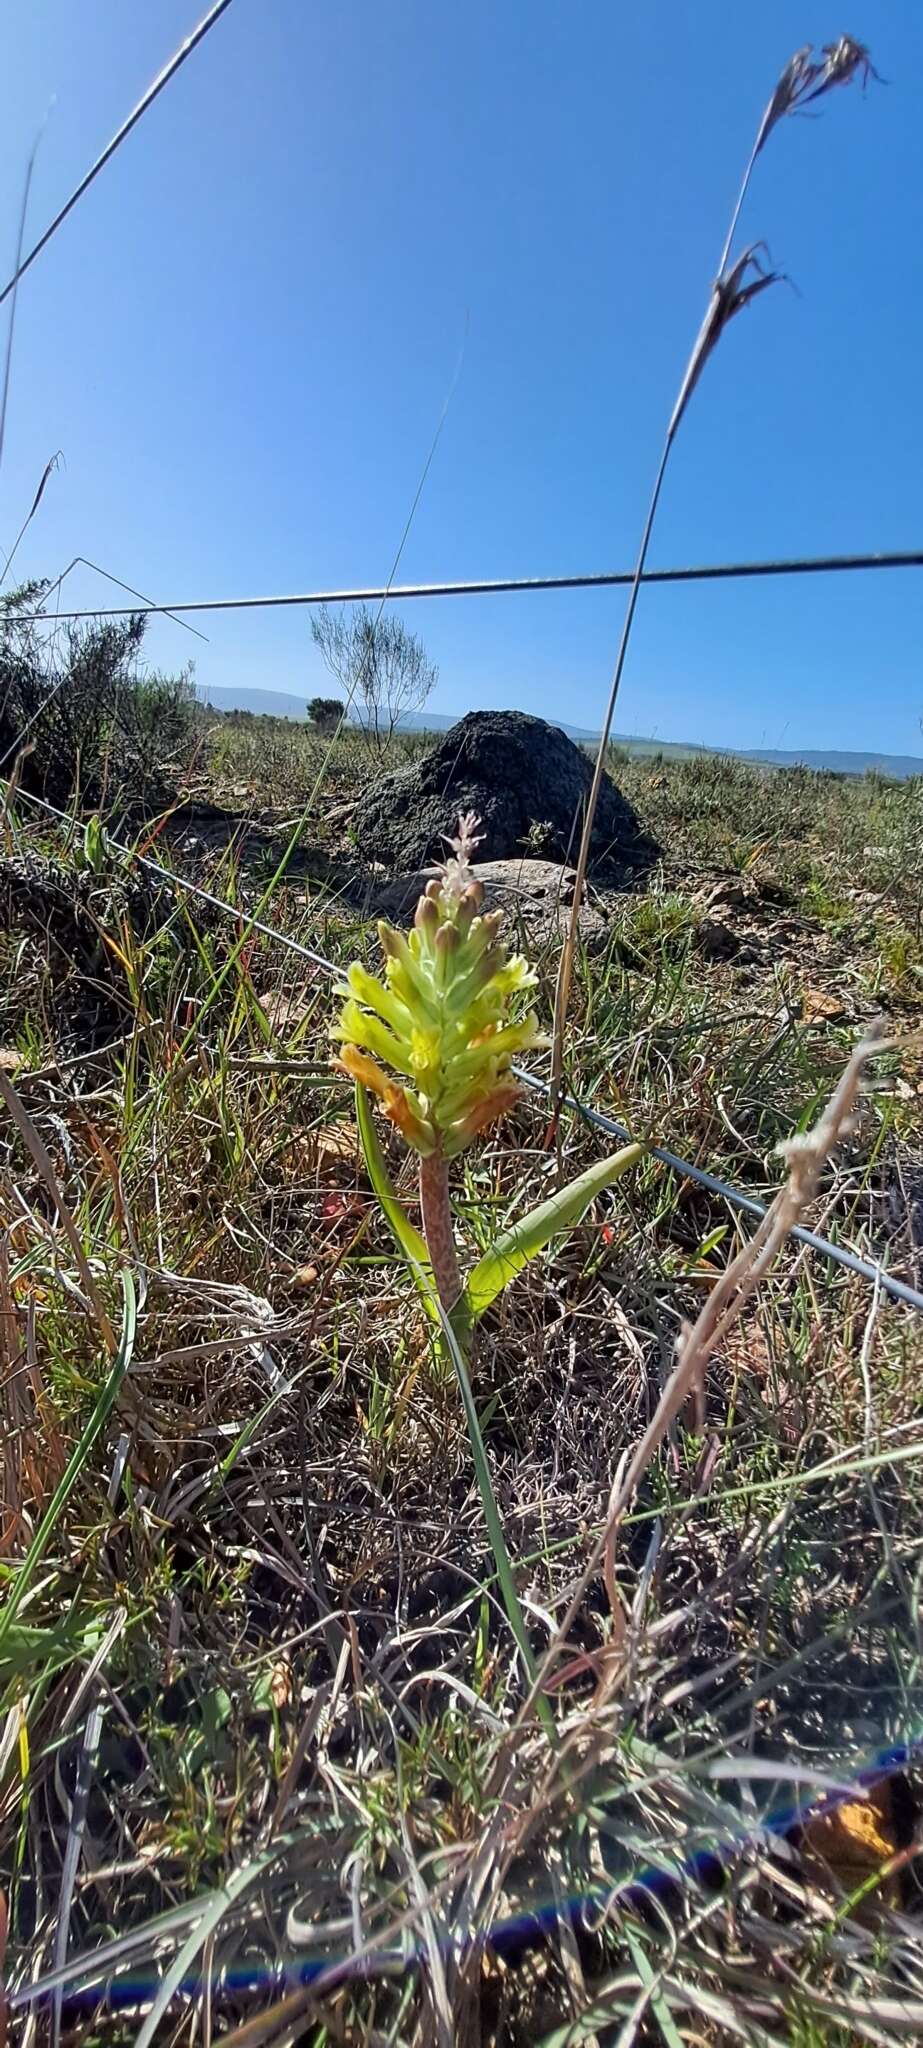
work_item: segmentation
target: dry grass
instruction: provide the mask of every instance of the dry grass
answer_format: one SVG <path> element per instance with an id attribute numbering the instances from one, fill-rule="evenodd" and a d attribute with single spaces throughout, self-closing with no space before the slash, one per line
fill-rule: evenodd
<path id="1" fill-rule="evenodd" d="M 611 1690 L 612 1572 L 585 1575 L 614 1487 L 661 1402 L 677 1343 L 743 1239 L 723 1205 L 650 1162 L 507 1295 L 480 1338 L 474 1390 L 533 1655 L 541 1664 L 581 1584 L 566 1647 L 545 1678 L 558 1745 L 523 1710 L 528 1686 L 499 1594 L 457 1397 L 440 1370 L 362 1172 L 348 1093 L 326 1069 L 327 986 L 266 941 L 249 942 L 219 989 L 235 927 L 191 928 L 189 905 L 165 934 L 114 932 L 134 995 L 81 1052 L 88 992 L 50 975 L 39 938 L 6 937 L 5 1066 L 58 1190 L 21 1128 L 5 1121 L 0 1332 L 6 1434 L 2 1570 L 19 1571 L 77 1446 L 87 1446 L 4 1646 L 0 1800 L 14 2026 L 24 2025 L 28 1982 L 68 1954 L 61 2026 L 83 2042 L 135 2042 L 164 1972 L 177 1977 L 157 2041 L 900 2041 L 920 2030 L 921 1964 L 916 1903 L 921 1328 L 911 1313 L 801 1250 L 790 1250 L 717 1346 L 701 1409 L 680 1407 L 627 1505 L 613 1568 L 623 1623 L 618 1689 Z M 761 1194 L 775 1186 L 774 1145 L 814 1121 L 856 1037 L 881 1010 L 897 1030 L 919 1019 L 920 790 L 696 763 L 624 765 L 619 781 L 670 854 L 644 891 L 608 898 L 603 950 L 576 963 L 573 1077 L 580 1092 Z M 814 1211 L 827 1227 L 919 1279 L 913 1177 L 921 1156 L 923 1063 L 913 1054 L 883 1059 Z M 259 735 L 226 725 L 215 735 L 211 788 L 268 791 L 262 846 L 195 856 L 206 879 L 251 901 L 316 771 L 312 741 L 284 730 Z M 466 1162 L 460 1210 L 472 1249 L 545 1190 L 551 1165 L 540 1107 L 524 1104 L 503 1134 Z M 880 1829 L 892 1876 L 842 1881 L 803 1853 L 804 1807 L 885 1772 L 894 1797 Z M 301 876 L 274 899 L 273 921 L 340 958 L 370 943 L 328 864 L 349 860 L 348 819 L 324 801 L 322 885 Z M 123 1323 L 124 1274 L 139 1288 L 133 1356 L 108 1422 L 86 1443 Z M 592 1136 L 575 1122 L 561 1131 L 569 1169 L 592 1157 Z M 363 761 L 346 750 L 335 797 L 346 807 Z M 73 1959 L 100 1952 L 82 1992 Z M 723 955 L 712 925 L 742 940 Z M 542 964 L 546 1016 L 555 968 Z"/>

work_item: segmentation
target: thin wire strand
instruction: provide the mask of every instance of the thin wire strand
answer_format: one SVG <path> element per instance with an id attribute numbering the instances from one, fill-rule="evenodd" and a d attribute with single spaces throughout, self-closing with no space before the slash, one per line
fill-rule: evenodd
<path id="1" fill-rule="evenodd" d="M 20 729 L 15 738 L 0 758 L 0 770 L 6 767 L 12 756 L 20 750 L 23 742 L 38 720 L 42 718 L 69 678 L 69 671 L 64 668 L 57 682 Z M 88 567 L 130 593 L 141 598 L 145 606 L 149 608 L 151 602 L 125 582 L 86 558 L 79 555 L 72 561 L 46 594 L 46 601 L 54 591 L 59 589 L 66 577 L 78 563 Z M 207 635 L 184 619 L 167 614 L 174 623 L 209 644 Z M 56 612 L 48 615 L 56 627 L 62 615 Z"/>
<path id="2" fill-rule="evenodd" d="M 55 592 L 60 590 L 64 582 L 76 567 L 85 566 L 101 577 L 115 584 L 129 594 L 139 599 L 145 610 L 163 610 L 141 592 L 97 563 L 82 555 L 74 557 L 65 569 L 50 585 L 44 596 L 46 606 Z M 182 618 L 177 617 L 174 622 L 206 643 L 210 644 L 208 636 Z M 51 616 L 55 622 L 67 616 L 56 610 Z M 172 612 L 167 607 L 163 615 L 173 618 Z"/>
<path id="3" fill-rule="evenodd" d="M 254 930 L 337 980 L 343 970 L 327 957 L 182 876 L 110 837 L 109 845 L 159 878 L 166 886 L 200 900 L 250 930 Z M 798 1224 L 788 1233 L 791 1238 L 856 1274 L 916 1311 L 923 1313 L 923 1293 L 887 1272 L 881 1265 L 865 1258 Z M 759 1221 L 767 1215 L 767 1204 L 662 1146 L 650 1146 L 649 1156 Z M 625 1142 L 634 1136 L 624 1125 L 567 1092 L 561 1101 L 588 1124 Z M 8 796 L 27 801 L 69 827 L 74 821 L 46 800 L 14 786 L 0 776 Z M 524 1068 L 514 1067 L 516 1078 L 530 1091 L 550 1100 L 550 1084 Z"/>
<path id="4" fill-rule="evenodd" d="M 391 600 L 406 600 L 621 587 L 633 584 L 634 570 L 544 576 L 454 581 L 332 589 L 290 593 L 250 594 L 227 598 L 190 600 L 144 607 L 151 614 L 230 611 L 330 605 Z M 898 551 L 754 560 L 741 562 L 644 569 L 641 584 L 673 584 L 866 571 L 923 568 L 923 550 Z M 136 607 L 63 611 L 54 615 L 63 620 L 123 617 Z M 19 614 L 22 623 L 43 623 L 45 613 Z"/>
<path id="5" fill-rule="evenodd" d="M 230 5 L 230 0 L 217 0 L 153 81 L 26 256 L 18 263 L 14 273 L 0 292 L 0 306 L 4 303 L 90 186 L 155 100 Z"/>

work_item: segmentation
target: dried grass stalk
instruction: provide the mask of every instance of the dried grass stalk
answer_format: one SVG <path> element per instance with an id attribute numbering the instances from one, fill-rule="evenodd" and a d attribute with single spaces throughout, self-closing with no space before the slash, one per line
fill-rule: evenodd
<path id="1" fill-rule="evenodd" d="M 28 1545 L 36 1515 L 40 1515 L 65 1469 L 66 1455 L 56 1409 L 42 1378 L 36 1355 L 33 1304 L 27 1312 L 25 1340 L 20 1342 L 19 1321 L 10 1275 L 8 1239 L 0 1239 L 0 1558 L 18 1556 Z"/>
<path id="2" fill-rule="evenodd" d="M 0 1069 L 0 1097 L 28 1150 L 51 1198 L 70 1246 L 83 1288 L 110 1356 L 114 1356 L 120 1348 L 99 1288 L 90 1268 L 75 1220 L 63 1196 L 49 1155 L 32 1121 L 4 1073 Z"/>
<path id="3" fill-rule="evenodd" d="M 761 119 L 731 218 L 706 313 L 695 342 L 669 423 L 645 521 L 611 683 L 579 849 L 569 925 L 561 955 L 555 995 L 551 1074 L 554 1121 L 559 1114 L 564 1078 L 564 1034 L 594 818 L 604 770 L 605 757 L 651 535 L 668 461 L 679 425 L 703 369 L 730 320 L 782 274 L 763 267 L 760 258 L 761 243 L 751 244 L 728 269 L 737 227 L 755 165 L 774 128 L 789 114 L 799 113 L 832 90 L 860 76 L 864 88 L 870 78 L 879 79 L 865 46 L 849 36 L 842 36 L 814 56 L 810 44 L 795 53 L 783 71 Z"/>
<path id="4" fill-rule="evenodd" d="M 606 1521 L 539 1672 L 527 1710 L 537 1692 L 546 1685 L 552 1667 L 564 1648 L 593 1576 L 602 1566 L 609 1591 L 615 1586 L 615 1548 L 620 1525 L 639 1484 L 669 1428 L 693 1392 L 702 1385 L 708 1362 L 769 1270 L 791 1231 L 817 1194 L 826 1162 L 853 1126 L 863 1069 L 870 1058 L 893 1049 L 906 1050 L 920 1042 L 921 1033 L 892 1042 L 872 1034 L 857 1046 L 825 1111 L 811 1132 L 788 1141 L 778 1148 L 788 1163 L 788 1177 L 750 1240 L 713 1288 L 693 1326 L 684 1326 L 677 1348 L 677 1361 L 649 1424 L 611 1494 Z M 614 1642 L 601 1679 L 597 1704 L 606 1699 L 623 1668 L 624 1622 L 619 1604 L 613 1610 Z"/>

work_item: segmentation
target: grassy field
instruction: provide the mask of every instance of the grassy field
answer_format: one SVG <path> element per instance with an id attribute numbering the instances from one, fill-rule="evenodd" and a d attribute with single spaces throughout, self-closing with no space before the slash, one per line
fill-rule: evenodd
<path id="1" fill-rule="evenodd" d="M 67 861 L 82 877 L 93 944 L 82 958 L 26 919 L 1 935 L 0 1388 L 3 1402 L 0 1861 L 8 1915 L 6 1978 L 27 2038 L 92 2042 L 795 2042 L 908 2040 L 923 2029 L 918 1844 L 923 1320 L 843 1268 L 791 1245 L 711 1362 L 703 1395 L 681 1412 L 635 1496 L 611 1562 L 625 1632 L 617 1682 L 601 1685 L 612 1656 L 612 1573 L 593 1573 L 536 1711 L 499 1593 L 494 1559 L 455 1381 L 437 1363 L 363 1169 L 349 1086 L 330 1069 L 328 977 L 245 925 L 297 824 L 299 850 L 263 916 L 337 962 L 376 959 L 351 800 L 369 778 L 369 759 L 357 737 L 332 752 L 305 728 L 219 720 L 203 736 L 185 806 L 136 837 L 240 911 L 235 921 L 154 885 L 140 911 L 123 861 L 93 834 L 9 803 L 3 820 L 7 859 Z M 581 962 L 568 1042 L 570 1088 L 581 1099 L 762 1199 L 784 1176 L 776 1146 L 816 1120 L 853 1045 L 882 1016 L 895 1035 L 911 1033 L 923 1009 L 923 784 L 770 773 L 714 758 L 617 761 L 620 784 L 662 857 L 635 889 L 600 893 L 601 934 Z M 542 1659 L 589 1555 L 621 1464 L 651 1417 L 688 1320 L 753 1226 L 691 1179 L 648 1159 L 523 1275 L 483 1327 L 473 1390 L 532 1655 Z M 810 1222 L 923 1287 L 923 1053 L 882 1054 Z M 553 1185 L 546 1105 L 530 1099 L 458 1166 L 465 1255 L 484 1249 L 506 1220 Z M 28 1984 L 102 1950 L 26 2028 Z M 563 1124 L 569 1172 L 598 1156 L 600 1141 L 574 1111 Z M 536 941 L 543 1021 L 551 1017 L 557 944 Z M 830 1783 L 853 1788 L 849 1803 L 817 1819 Z"/>

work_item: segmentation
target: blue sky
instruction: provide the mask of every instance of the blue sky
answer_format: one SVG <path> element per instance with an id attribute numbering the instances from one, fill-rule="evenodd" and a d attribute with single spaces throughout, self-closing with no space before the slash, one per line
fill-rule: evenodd
<path id="1" fill-rule="evenodd" d="M 652 562 L 921 546 L 923 298 L 918 216 L 923 168 L 923 8 L 914 0 L 860 8 L 861 19 L 804 1 L 730 10 L 716 0 L 659 0 L 656 6 L 469 0 L 467 6 L 236 0 L 43 254 L 21 287 L 0 506 L 0 541 L 10 545 L 52 451 L 66 458 L 17 557 L 17 572 L 55 575 L 79 552 L 160 600 L 384 581 L 464 341 L 462 372 L 401 565 L 402 580 L 606 569 L 629 564 L 659 448 L 757 121 L 783 63 L 799 44 L 849 31 L 867 41 L 888 85 L 831 95 L 818 118 L 785 122 L 761 159 L 744 222 L 798 287 L 774 289 L 732 326 L 704 376 L 679 438 L 652 546 Z M 839 746 L 923 754 L 923 572 L 643 593 L 616 723 L 620 730 L 730 745 Z M 34 176 L 29 225 L 35 235 L 201 11 L 195 1 L 7 0 L 0 110 L 3 269 L 11 268 L 24 162 L 53 97 Z M 440 668 L 437 709 L 508 703 L 590 727 L 600 721 L 625 598 L 615 592 L 428 602 L 405 609 Z M 151 631 L 150 658 L 170 667 L 195 654 L 199 681 L 310 693 L 323 683 L 305 612 L 202 619 L 208 647 L 166 623 Z M 65 586 L 74 601 L 105 602 L 100 580 L 75 571 Z"/>

